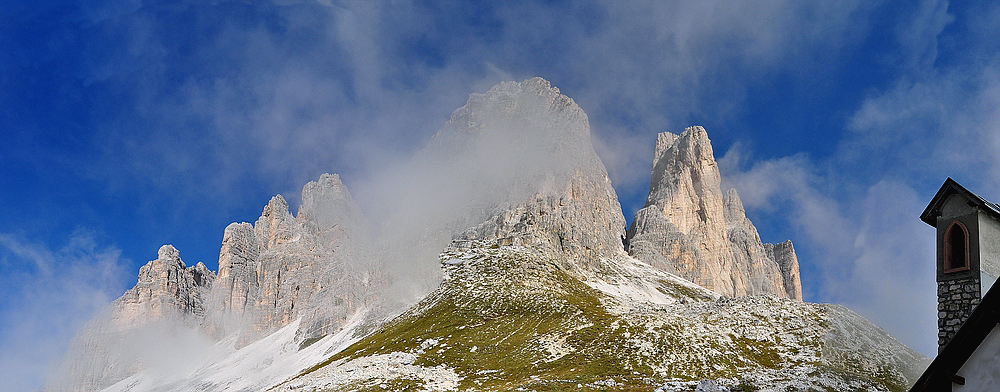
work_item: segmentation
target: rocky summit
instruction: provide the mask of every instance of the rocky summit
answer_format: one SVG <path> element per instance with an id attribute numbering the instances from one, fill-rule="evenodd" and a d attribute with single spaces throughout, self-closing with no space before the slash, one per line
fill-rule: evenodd
<path id="1" fill-rule="evenodd" d="M 456 234 L 453 246 L 462 247 L 483 244 L 494 246 L 526 246 L 551 255 L 558 254 L 565 267 L 594 267 L 599 259 L 622 253 L 625 222 L 617 196 L 603 164 L 591 144 L 588 117 L 577 104 L 543 79 L 535 78 L 520 83 L 504 82 L 482 95 L 474 94 L 465 106 L 456 111 L 444 129 L 435 136 L 428 151 L 439 155 L 447 147 L 479 145 L 492 149 L 497 143 L 517 146 L 517 156 L 503 158 L 519 163 L 511 169 L 517 174 L 500 186 L 507 195 L 486 208 L 490 213 L 470 223 L 469 228 Z"/>
<path id="2" fill-rule="evenodd" d="M 607 171 L 591 144 L 589 118 L 577 104 L 541 78 L 499 84 L 483 94 L 473 94 L 414 159 L 414 166 L 429 173 L 398 188 L 406 207 L 393 210 L 377 238 L 372 238 L 367 219 L 337 175 L 324 175 L 304 186 L 297 216 L 279 194 L 270 200 L 255 223 L 233 223 L 224 230 L 217 274 L 199 264 L 188 268 L 169 244 L 140 271 L 138 283 L 81 331 L 46 391 L 168 391 L 543 390 L 774 390 L 905 390 L 928 360 L 843 306 L 803 302 L 798 262 L 792 243 L 764 244 L 735 190 L 724 191 L 708 134 L 701 126 L 659 135 L 655 143 L 649 197 L 628 228 Z M 438 285 L 402 306 L 390 294 L 408 278 L 398 258 L 415 258 L 427 247 L 437 253 Z"/>

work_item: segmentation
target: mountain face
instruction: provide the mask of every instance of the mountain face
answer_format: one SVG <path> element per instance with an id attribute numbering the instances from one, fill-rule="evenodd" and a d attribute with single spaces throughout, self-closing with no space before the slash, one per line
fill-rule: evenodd
<path id="1" fill-rule="evenodd" d="M 140 269 L 136 286 L 129 290 L 112 304 L 115 313 L 119 315 L 118 321 L 123 324 L 134 324 L 154 320 L 179 316 L 203 317 L 205 313 L 205 299 L 209 294 L 217 275 L 200 262 L 191 267 L 186 267 L 179 255 L 179 251 L 171 245 L 164 245 L 159 249 L 157 259 L 150 261 Z"/>
<path id="2" fill-rule="evenodd" d="M 798 262 L 790 242 L 778 252 L 780 260 L 775 258 L 774 245 L 763 244 L 755 227 L 746 217 L 742 203 L 735 189 L 722 193 L 721 178 L 707 133 L 703 127 L 690 127 L 679 135 L 666 132 L 658 134 L 654 155 L 650 191 L 645 207 L 638 211 L 628 232 L 629 253 L 644 262 L 680 276 L 725 296 L 737 296 L 763 294 L 802 300 L 801 285 L 798 274 Z"/>
<path id="3" fill-rule="evenodd" d="M 591 144 L 588 118 L 575 102 L 541 78 L 503 83 L 482 94 L 473 94 L 413 160 L 425 175 L 403 176 L 395 189 L 409 203 L 395 212 L 377 240 L 371 240 L 364 216 L 337 175 L 324 175 L 303 187 L 302 204 L 294 217 L 280 194 L 271 199 L 255 223 L 232 223 L 224 231 L 217 276 L 201 265 L 186 268 L 173 246 L 162 247 L 158 258 L 141 268 L 139 282 L 77 336 L 59 374 L 45 387 L 49 390 L 105 391 L 254 391 L 595 389 L 600 390 L 694 390 L 700 383 L 739 390 L 901 390 L 919 374 L 924 358 L 845 307 L 803 303 L 798 263 L 792 243 L 763 244 L 734 189 L 724 192 L 706 130 L 695 126 L 678 135 L 663 132 L 657 137 L 649 198 L 629 229 L 604 166 Z M 439 254 L 440 284 L 418 302 L 388 318 L 388 292 L 400 281 L 387 278 L 393 257 L 413 258 L 428 248 Z M 154 341 L 195 342 L 189 350 L 149 344 Z M 150 354 L 180 359 L 167 364 L 148 360 Z"/>

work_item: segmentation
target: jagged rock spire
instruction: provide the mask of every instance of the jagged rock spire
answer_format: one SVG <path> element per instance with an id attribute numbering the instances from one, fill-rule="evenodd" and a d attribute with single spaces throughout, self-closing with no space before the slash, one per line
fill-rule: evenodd
<path id="1" fill-rule="evenodd" d="M 802 290 L 798 260 L 793 246 L 791 240 L 787 240 L 777 244 L 764 244 L 765 248 L 769 255 L 779 266 L 783 279 L 783 284 L 788 298 L 802 300 Z"/>
<path id="2" fill-rule="evenodd" d="M 750 294 L 767 294 L 801 300 L 801 288 L 798 277 L 797 261 L 791 248 L 781 247 L 780 251 L 787 275 L 775 258 L 774 246 L 768 247 L 762 244 L 757 230 L 746 217 L 742 203 L 735 189 L 723 194 L 721 190 L 721 178 L 708 135 L 703 127 L 688 127 L 680 136 L 666 132 L 658 134 L 654 155 L 650 191 L 645 208 L 638 211 L 628 232 L 629 253 L 640 260 L 683 277 L 726 296 L 738 296 Z"/>
<path id="3" fill-rule="evenodd" d="M 731 271 L 735 263 L 728 242 L 722 201 L 721 180 L 707 133 L 702 127 L 691 127 L 679 136 L 666 132 L 658 134 L 654 155 L 650 192 L 645 207 L 637 212 L 629 232 L 630 251 L 636 258 L 683 277 L 723 295 L 731 296 L 738 292 L 736 287 L 745 287 L 745 282 L 733 282 Z"/>

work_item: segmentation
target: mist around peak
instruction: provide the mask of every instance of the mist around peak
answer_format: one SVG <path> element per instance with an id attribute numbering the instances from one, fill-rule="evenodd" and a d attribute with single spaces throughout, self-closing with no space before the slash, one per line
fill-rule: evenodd
<path id="1" fill-rule="evenodd" d="M 399 295 L 417 298 L 437 286 L 440 276 L 438 253 L 454 239 L 461 237 L 468 230 L 520 205 L 538 198 L 557 197 L 596 198 L 615 225 L 604 230 L 614 232 L 618 243 L 624 228 L 624 218 L 605 169 L 592 144 L 588 117 L 576 103 L 542 78 L 534 78 L 519 82 L 502 82 L 482 94 L 472 94 L 464 106 L 454 111 L 447 122 L 407 164 L 397 166 L 353 187 L 362 199 L 379 244 L 385 251 L 389 271 L 399 274 Z M 582 194 L 578 183 L 581 179 L 594 184 Z"/>

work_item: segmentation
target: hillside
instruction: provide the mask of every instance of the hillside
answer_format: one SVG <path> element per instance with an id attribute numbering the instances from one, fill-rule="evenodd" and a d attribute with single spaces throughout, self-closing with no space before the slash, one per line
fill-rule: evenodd
<path id="1" fill-rule="evenodd" d="M 605 260 L 607 269 L 600 275 L 560 268 L 559 263 L 527 248 L 485 246 L 466 249 L 450 249 L 441 255 L 447 281 L 415 307 L 349 347 L 274 389 L 283 391 L 447 389 L 478 390 L 651 390 L 662 385 L 667 390 L 693 390 L 699 380 L 711 380 L 735 390 L 806 390 L 902 390 L 919 375 L 919 366 L 926 360 L 867 321 L 842 306 L 806 303 L 764 296 L 726 298 L 630 258 Z"/>

